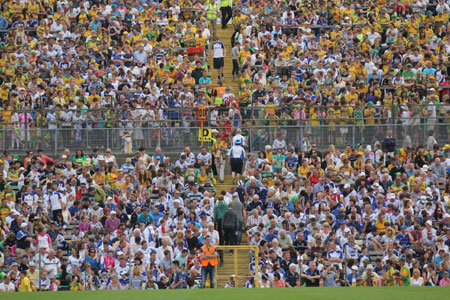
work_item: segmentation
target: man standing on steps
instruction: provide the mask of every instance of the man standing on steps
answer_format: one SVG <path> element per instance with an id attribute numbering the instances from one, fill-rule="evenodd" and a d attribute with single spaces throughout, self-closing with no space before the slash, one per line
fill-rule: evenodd
<path id="1" fill-rule="evenodd" d="M 222 17 L 221 21 L 222 25 L 222 29 L 226 29 L 227 28 L 227 24 L 230 20 L 232 17 L 232 1 L 234 0 L 220 0 L 221 12 Z"/>
<path id="2" fill-rule="evenodd" d="M 227 211 L 227 205 L 224 201 L 224 198 L 221 194 L 218 198 L 218 202 L 215 204 L 213 212 L 214 220 L 216 228 L 216 229 L 219 233 L 219 242 L 222 246 L 224 242 L 223 231 L 222 221 L 224 213 Z M 220 258 L 221 260 L 221 264 L 223 264 L 223 255 L 222 251 L 219 251 Z"/>
<path id="3" fill-rule="evenodd" d="M 209 2 L 207 5 L 206 15 L 208 20 L 210 24 L 211 32 L 212 30 L 212 35 L 210 36 L 215 37 L 216 35 L 216 31 L 217 17 L 220 11 L 219 10 L 219 6 L 216 2 L 216 0 L 209 0 Z"/>
<path id="4" fill-rule="evenodd" d="M 234 143 L 229 152 L 229 156 L 232 173 L 232 182 L 233 186 L 236 182 L 236 178 L 234 177 L 237 177 L 237 181 L 239 181 L 240 176 L 242 173 L 243 165 L 245 157 L 245 151 L 243 147 L 242 146 L 242 141 L 239 139 L 234 142 Z"/>
<path id="5" fill-rule="evenodd" d="M 228 205 L 228 209 L 225 213 L 222 220 L 223 225 L 224 237 L 224 244 L 227 245 L 236 245 L 236 231 L 238 230 L 239 222 L 237 213 L 233 210 L 233 205 L 234 204 L 230 203 Z M 230 251 L 230 255 L 234 254 L 233 253 L 231 249 Z"/>
<path id="6" fill-rule="evenodd" d="M 239 198 L 237 193 L 235 193 L 232 198 L 232 202 L 231 203 L 233 207 L 233 210 L 236 214 L 238 218 L 238 224 L 236 240 L 236 245 L 239 245 L 241 242 L 243 226 L 244 226 L 244 222 L 246 210 L 244 210 L 244 207 L 242 203 Z"/>
<path id="7" fill-rule="evenodd" d="M 215 41 L 212 45 L 213 57 L 213 66 L 217 71 L 217 80 L 220 81 L 224 79 L 223 71 L 224 63 L 225 52 L 225 48 L 224 44 L 220 41 L 218 36 L 215 36 Z"/>

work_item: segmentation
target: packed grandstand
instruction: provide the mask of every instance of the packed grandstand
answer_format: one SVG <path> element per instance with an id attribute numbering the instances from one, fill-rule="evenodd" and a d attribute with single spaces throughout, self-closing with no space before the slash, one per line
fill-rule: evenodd
<path id="1" fill-rule="evenodd" d="M 450 42 L 450 0 L 351 1 L 157 0 L 18 0 L 0 2 L 0 148 L 4 151 L 0 161 L 0 292 L 160 289 L 351 286 L 450 286 L 450 75 L 449 64 Z M 246 273 L 232 275 L 224 285 L 218 285 L 217 273 L 235 252 L 231 246 L 248 245 Z"/>

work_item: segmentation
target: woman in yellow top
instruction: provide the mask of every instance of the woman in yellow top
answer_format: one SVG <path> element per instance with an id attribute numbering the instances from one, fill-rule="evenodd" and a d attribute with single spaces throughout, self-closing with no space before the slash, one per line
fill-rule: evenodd
<path id="1" fill-rule="evenodd" d="M 106 176 L 106 180 L 110 185 L 113 190 L 118 190 L 119 188 L 117 180 L 117 172 L 114 166 L 111 166 L 109 169 L 108 173 Z"/>
<path id="2" fill-rule="evenodd" d="M 207 175 L 206 170 L 203 166 L 200 170 L 200 172 L 197 176 L 198 182 L 200 185 L 204 185 L 207 178 L 208 178 L 208 173 Z"/>
<path id="3" fill-rule="evenodd" d="M 101 166 L 96 166 L 95 168 L 95 172 L 92 176 L 93 179 L 97 185 L 101 185 L 105 184 L 106 180 L 106 176 L 103 170 L 101 170 Z"/>
<path id="4" fill-rule="evenodd" d="M 33 290 L 29 279 L 26 275 L 26 271 L 22 271 L 21 273 L 20 271 L 20 279 L 18 289 L 19 292 L 32 292 Z"/>
<path id="5" fill-rule="evenodd" d="M 297 171 L 299 176 L 307 178 L 307 175 L 310 171 L 310 167 L 307 160 L 305 160 L 307 159 L 303 160 Z"/>

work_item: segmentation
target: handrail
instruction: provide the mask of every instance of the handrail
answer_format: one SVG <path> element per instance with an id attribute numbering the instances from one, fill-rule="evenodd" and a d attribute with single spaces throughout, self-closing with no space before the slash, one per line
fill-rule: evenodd
<path id="1" fill-rule="evenodd" d="M 259 263 L 258 259 L 259 255 L 259 247 L 255 245 L 217 245 L 216 248 L 218 250 L 231 250 L 236 252 L 236 250 L 245 250 L 254 251 L 255 261 L 255 275 L 253 276 L 243 275 L 242 277 L 254 278 L 254 283 L 256 288 L 259 288 Z M 234 270 L 236 277 L 238 274 L 238 256 L 235 252 L 235 254 L 233 257 L 233 264 Z M 216 277 L 215 281 L 217 282 L 217 279 L 218 273 L 216 270 Z M 236 288 L 240 284 L 236 281 Z"/>

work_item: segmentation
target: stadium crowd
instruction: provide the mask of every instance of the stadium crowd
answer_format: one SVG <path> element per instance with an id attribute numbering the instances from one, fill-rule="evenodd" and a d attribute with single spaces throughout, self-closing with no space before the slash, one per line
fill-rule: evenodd
<path id="1" fill-rule="evenodd" d="M 111 289 L 195 288 L 206 284 L 206 276 L 202 279 L 203 260 L 200 253 L 204 243 L 234 245 L 239 243 L 245 231 L 250 245 L 259 246 L 258 258 L 253 257 L 243 285 L 267 287 L 311 286 L 448 285 L 450 230 L 450 216 L 448 212 L 450 197 L 450 145 L 436 146 L 430 152 L 423 149 L 397 148 L 397 141 L 388 134 L 382 142 L 382 150 L 373 151 L 369 144 L 362 150 L 348 146 L 345 151 L 336 150 L 331 144 L 322 154 L 313 143 L 310 149 L 288 148 L 283 140 L 257 155 L 245 154 L 246 139 L 237 130 L 229 153 L 232 171 L 241 175 L 229 191 L 216 192 L 214 175 L 218 167 L 226 163 L 224 145 L 213 145 L 214 153 L 204 148 L 196 155 L 187 147 L 174 162 L 157 148 L 155 153 L 147 154 L 144 148 L 120 165 L 108 149 L 103 155 L 96 150 L 87 156 L 79 149 L 73 155 L 68 148 L 62 156 L 54 159 L 39 151 L 22 158 L 5 153 L 0 164 L 1 218 L 1 238 L 0 267 L 3 271 L 0 291 Z M 236 284 L 234 276 L 226 286 L 232 287 Z M 237 156 L 242 163 L 236 167 L 233 161 Z M 255 263 L 259 268 L 259 278 L 255 278 Z M 219 251 L 219 263 L 225 254 Z"/>
<path id="2" fill-rule="evenodd" d="M 60 149 L 81 143 L 96 148 L 106 140 L 107 128 L 119 128 L 110 139 L 130 135 L 136 145 L 150 147 L 159 136 L 170 147 L 170 141 L 179 138 L 169 129 L 177 127 L 188 128 L 196 125 L 195 107 L 207 105 L 228 108 L 209 115 L 211 125 L 218 123 L 225 128 L 231 119 L 233 127 L 262 125 L 250 119 L 266 120 L 265 125 L 329 125 L 330 144 L 346 145 L 347 126 L 358 125 L 360 129 L 359 139 L 366 143 L 372 143 L 379 124 L 403 124 L 415 143 L 420 143 L 417 132 L 433 130 L 448 132 L 450 84 L 448 66 L 449 40 L 449 3 L 445 0 L 400 1 L 397 5 L 387 1 L 273 1 L 233 1 L 233 23 L 232 49 L 226 49 L 233 59 L 233 78 L 239 81 L 239 89 L 234 91 L 214 80 L 215 75 L 204 56 L 213 41 L 209 17 L 222 14 L 211 12 L 211 4 L 204 1 L 80 1 L 31 1 L 6 1 L 1 4 L 0 29 L 0 84 L 0 95 L 3 100 L 1 117 L 4 139 L 10 149 L 26 149 L 29 144 L 45 149 L 53 145 L 56 134 Z M 92 136 L 91 141 L 85 141 L 88 133 Z M 218 9 L 222 1 L 214 1 Z M 318 133 L 311 129 L 314 138 Z"/>
<path id="3" fill-rule="evenodd" d="M 325 286 L 387 286 L 450 285 L 450 216 L 448 209 L 450 198 L 448 129 L 450 106 L 448 55 L 450 50 L 449 3 L 445 0 L 400 1 L 393 4 L 388 1 L 237 1 L 233 3 L 232 38 L 233 78 L 239 82 L 239 91 L 218 89 L 204 55 L 190 50 L 209 47 L 212 39 L 207 13 L 212 7 L 204 1 L 58 1 L 24 1 L 7 1 L 0 3 L 2 130 L 8 144 L 0 165 L 0 260 L 1 276 L 0 291 L 124 289 L 152 289 L 214 287 L 214 280 L 206 280 L 204 245 L 239 244 L 244 232 L 252 245 L 259 246 L 259 257 L 254 257 L 242 284 L 233 276 L 226 286 L 265 287 Z M 155 136 L 152 127 L 188 127 L 196 123 L 194 110 L 182 110 L 206 105 L 230 108 L 218 111 L 208 124 L 216 129 L 212 146 L 194 154 L 188 147 L 172 161 L 159 147 L 146 152 Z M 253 126 L 251 118 L 277 125 L 276 118 L 295 126 L 311 126 L 311 142 L 290 145 L 282 132 L 256 155 L 245 151 L 251 140 L 238 127 Z M 62 146 L 72 149 L 83 140 L 82 129 L 97 130 L 99 137 L 91 154 L 66 149 L 61 157 L 51 157 L 41 150 L 20 157 L 12 151 L 32 142 L 36 149 L 54 141 L 59 128 Z M 104 128 L 118 128 L 129 153 L 134 153 L 129 140 L 137 141 L 139 151 L 122 163 L 109 150 L 100 150 Z M 336 136 L 346 137 L 348 128 L 333 129 L 337 125 L 356 127 L 360 133 L 358 145 L 335 149 Z M 381 137 L 373 126 L 388 125 L 394 119 L 404 126 L 403 146 L 388 129 Z M 233 188 L 216 194 L 216 185 L 223 180 L 228 155 L 233 173 Z M 329 125 L 329 144 L 317 144 L 315 125 Z M 220 251 L 209 258 L 212 268 L 227 254 Z M 428 142 L 419 139 L 418 131 L 430 131 Z M 438 144 L 432 132 L 438 128 L 444 145 Z M 228 7 L 230 1 L 217 1 L 220 7 Z"/>

